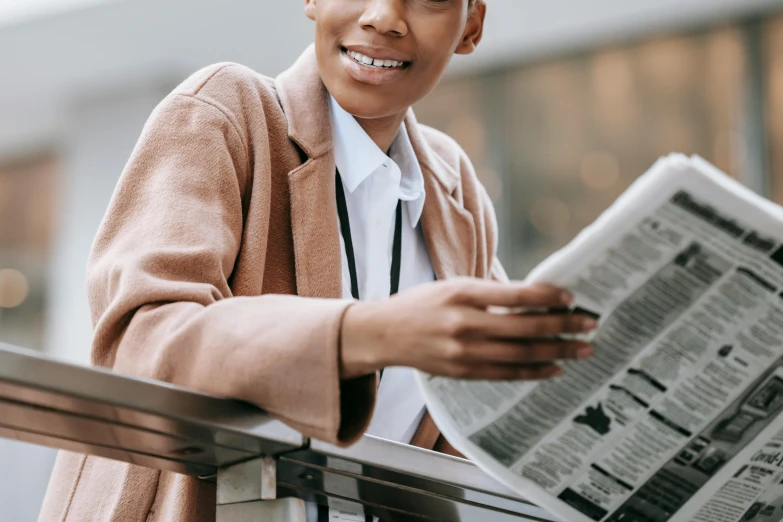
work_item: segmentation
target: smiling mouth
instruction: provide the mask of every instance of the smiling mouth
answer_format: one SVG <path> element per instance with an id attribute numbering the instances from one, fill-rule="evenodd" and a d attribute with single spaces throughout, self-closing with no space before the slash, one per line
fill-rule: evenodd
<path id="1" fill-rule="evenodd" d="M 357 63 L 370 68 L 381 69 L 402 69 L 407 67 L 410 62 L 404 62 L 392 60 L 386 60 L 376 59 L 348 49 L 342 48 L 342 52 L 344 53 Z"/>

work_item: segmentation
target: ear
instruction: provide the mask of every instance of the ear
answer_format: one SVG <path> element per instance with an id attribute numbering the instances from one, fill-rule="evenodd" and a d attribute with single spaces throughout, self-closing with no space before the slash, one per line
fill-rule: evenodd
<path id="1" fill-rule="evenodd" d="M 305 13 L 307 17 L 314 21 L 316 16 L 316 0 L 305 0 Z"/>
<path id="2" fill-rule="evenodd" d="M 465 30 L 455 51 L 456 54 L 467 55 L 473 53 L 480 42 L 482 38 L 486 13 L 486 2 L 479 0 L 470 11 Z M 309 0 L 314 3 L 316 0 Z"/>

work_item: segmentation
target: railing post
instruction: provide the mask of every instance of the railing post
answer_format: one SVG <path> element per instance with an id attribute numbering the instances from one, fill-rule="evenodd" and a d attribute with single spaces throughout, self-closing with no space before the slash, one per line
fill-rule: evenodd
<path id="1" fill-rule="evenodd" d="M 264 457 L 219 470 L 217 480 L 217 522 L 306 522 L 305 504 L 303 500 L 294 498 L 277 499 L 277 460 L 271 457 Z"/>

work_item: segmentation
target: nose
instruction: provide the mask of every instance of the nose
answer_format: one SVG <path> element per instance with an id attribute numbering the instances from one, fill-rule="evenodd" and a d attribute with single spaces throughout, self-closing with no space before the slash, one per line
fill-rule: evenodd
<path id="1" fill-rule="evenodd" d="M 408 34 L 408 27 L 404 15 L 404 4 L 406 0 L 368 0 L 367 5 L 359 20 L 360 27 L 368 29 L 371 28 L 383 35 L 402 37 Z"/>

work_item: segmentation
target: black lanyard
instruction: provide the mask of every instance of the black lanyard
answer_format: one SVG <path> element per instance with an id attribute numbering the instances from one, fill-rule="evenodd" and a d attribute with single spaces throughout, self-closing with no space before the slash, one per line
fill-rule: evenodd
<path id="1" fill-rule="evenodd" d="M 354 299 L 360 300 L 355 258 L 347 206 L 343 185 L 339 170 L 336 170 L 336 183 L 337 205 L 342 235 L 344 242 L 351 283 L 351 294 Z M 390 296 L 398 293 L 399 288 L 401 265 L 402 204 L 402 202 L 398 200 L 396 211 L 395 229 L 392 250 L 392 261 L 390 273 Z M 318 522 L 329 522 L 329 507 L 318 505 Z M 365 522 L 372 522 L 374 518 L 368 514 L 365 518 Z M 380 373 L 382 379 L 383 370 Z"/>
<path id="2" fill-rule="evenodd" d="M 336 177 L 337 206 L 350 276 L 352 298 L 360 300 L 354 249 L 353 246 L 348 212 L 342 180 L 338 169 Z M 398 201 L 396 209 L 396 218 L 392 251 L 392 261 L 390 273 L 390 296 L 398 293 L 399 289 L 401 265 L 401 244 L 402 222 L 402 202 Z"/>

